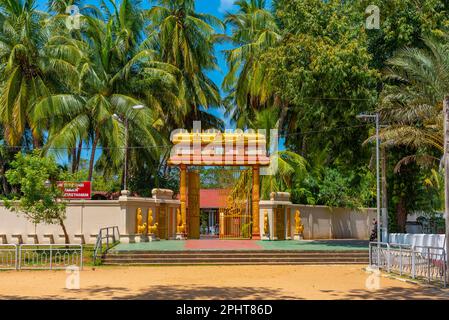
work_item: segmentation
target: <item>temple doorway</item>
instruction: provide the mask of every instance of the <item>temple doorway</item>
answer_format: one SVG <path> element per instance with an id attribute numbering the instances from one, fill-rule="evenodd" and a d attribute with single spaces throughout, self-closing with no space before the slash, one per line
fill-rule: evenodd
<path id="1" fill-rule="evenodd" d="M 232 168 L 207 169 L 203 168 L 191 168 L 187 174 L 188 181 L 187 200 L 187 219 L 188 223 L 187 234 L 187 239 L 209 239 L 213 238 L 242 240 L 251 238 L 251 226 L 252 220 L 251 209 L 251 170 L 243 168 L 230 167 Z M 213 173 L 213 183 L 210 183 L 211 170 Z"/>
<path id="2" fill-rule="evenodd" d="M 201 214 L 200 212 L 201 219 L 200 232 L 201 238 L 209 239 L 212 238 L 218 238 L 219 236 L 219 210 L 215 208 L 216 209 L 201 209 Z"/>

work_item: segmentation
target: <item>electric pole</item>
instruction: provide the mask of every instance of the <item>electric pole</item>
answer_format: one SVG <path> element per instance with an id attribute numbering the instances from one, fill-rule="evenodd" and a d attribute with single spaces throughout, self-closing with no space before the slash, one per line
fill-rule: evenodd
<path id="1" fill-rule="evenodd" d="M 387 168 L 386 149 L 385 145 L 381 145 L 381 186 L 382 190 L 381 194 L 382 208 L 382 223 L 383 235 L 385 235 L 385 239 L 382 238 L 382 242 L 388 242 L 388 209 L 387 186 Z"/>
<path id="2" fill-rule="evenodd" d="M 448 155 L 449 149 L 449 96 L 445 96 L 443 104 L 444 124 L 444 152 L 443 156 L 444 166 L 444 181 L 445 181 L 444 185 L 445 191 L 444 189 L 445 199 L 445 241 L 446 267 L 449 268 L 449 262 L 447 258 L 447 255 L 449 251 L 449 153 Z"/>

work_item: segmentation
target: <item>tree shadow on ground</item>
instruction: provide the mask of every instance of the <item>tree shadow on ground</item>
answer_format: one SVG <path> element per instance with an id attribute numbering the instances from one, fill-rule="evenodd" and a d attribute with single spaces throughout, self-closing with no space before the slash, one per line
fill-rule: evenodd
<path id="1" fill-rule="evenodd" d="M 118 287 L 96 286 L 85 289 L 75 289 L 71 290 L 67 289 L 63 289 L 63 294 L 46 294 L 44 290 L 41 295 L 36 296 L 18 295 L 10 295 L 0 294 L 0 300 L 33 300 L 37 299 L 52 300 L 58 299 L 56 300 L 87 299 L 107 299 L 114 298 L 116 295 L 125 294 L 129 292 L 128 288 Z"/>
<path id="2" fill-rule="evenodd" d="M 15 300 L 20 299 L 109 299 L 111 298 L 123 300 L 191 300 L 196 299 L 219 300 L 226 300 L 253 299 L 257 300 L 264 299 L 275 299 L 284 300 L 299 299 L 299 297 L 291 296 L 282 294 L 282 289 L 278 289 L 254 287 L 226 287 L 204 286 L 172 286 L 161 285 L 157 286 L 153 286 L 140 290 L 135 291 L 120 287 L 112 287 L 96 286 L 85 288 L 78 290 L 64 290 L 64 296 L 54 295 L 43 295 L 38 297 L 5 295 L 0 295 L 0 299 L 11 299 Z"/>
<path id="3" fill-rule="evenodd" d="M 296 297 L 282 294 L 282 289 L 278 289 L 255 287 L 233 287 L 197 286 L 180 287 L 168 286 L 154 286 L 137 294 L 133 294 L 123 297 L 123 299 L 155 299 L 159 300 L 198 299 L 223 300 L 236 299 L 281 299 L 285 300 L 292 299 L 299 299 Z"/>
<path id="4" fill-rule="evenodd" d="M 427 299 L 449 300 L 449 289 L 433 287 L 415 286 L 417 287 L 408 288 L 394 287 L 382 288 L 375 290 L 364 290 L 360 289 L 343 292 L 331 290 L 321 291 L 333 297 L 330 299 L 347 300 L 420 300 Z"/>

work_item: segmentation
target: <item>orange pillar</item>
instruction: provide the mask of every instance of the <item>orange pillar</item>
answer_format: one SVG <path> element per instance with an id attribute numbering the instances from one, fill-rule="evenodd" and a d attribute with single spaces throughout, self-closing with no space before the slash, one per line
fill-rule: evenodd
<path id="1" fill-rule="evenodd" d="M 189 208 L 188 234 L 189 239 L 200 239 L 200 180 L 199 171 L 195 170 L 196 171 L 188 171 L 188 198 L 187 200 Z"/>
<path id="2" fill-rule="evenodd" d="M 180 167 L 180 200 L 181 210 L 182 224 L 184 227 L 184 233 L 186 233 L 186 219 L 187 211 L 186 207 L 187 195 L 187 167 L 185 164 L 181 164 Z"/>
<path id="3" fill-rule="evenodd" d="M 260 235 L 259 216 L 259 204 L 260 182 L 260 170 L 258 165 L 254 165 L 252 173 L 253 177 L 252 194 L 252 238 L 253 240 L 257 240 L 261 239 Z"/>

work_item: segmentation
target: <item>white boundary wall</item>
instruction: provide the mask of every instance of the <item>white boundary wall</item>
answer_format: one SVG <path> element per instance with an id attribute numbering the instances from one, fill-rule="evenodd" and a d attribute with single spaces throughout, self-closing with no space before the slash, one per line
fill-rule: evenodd
<path id="1" fill-rule="evenodd" d="M 325 206 L 316 206 L 292 205 L 291 214 L 292 228 L 291 233 L 294 234 L 295 222 L 294 217 L 296 209 L 300 209 L 303 225 L 304 223 L 304 239 L 352 239 L 369 240 L 372 231 L 374 227 L 373 223 L 373 219 L 377 217 L 376 209 L 369 208 L 363 209 L 337 208 L 333 208 Z"/>
<path id="2" fill-rule="evenodd" d="M 141 207 L 144 220 L 146 223 L 148 209 L 152 208 L 154 216 L 156 213 L 156 208 L 163 206 L 167 207 L 173 215 L 180 204 L 178 200 L 149 198 L 139 198 L 123 196 L 116 200 L 74 200 L 68 201 L 65 224 L 68 233 L 70 238 L 70 243 L 95 243 L 96 238 L 100 228 L 114 226 L 118 226 L 123 242 L 135 241 L 136 217 L 136 209 Z M 22 243 L 64 243 L 64 239 L 62 229 L 59 225 L 51 225 L 41 224 L 35 225 L 28 221 L 23 214 L 12 212 L 5 208 L 4 204 L 0 200 L 0 243 L 11 243 L 15 244 Z"/>
<path id="3" fill-rule="evenodd" d="M 264 212 L 267 211 L 269 223 L 270 239 L 274 239 L 274 234 L 273 213 L 275 208 L 284 208 L 284 212 L 285 226 L 288 226 L 287 219 L 287 215 L 290 214 L 290 230 L 285 230 L 287 239 L 293 238 L 295 231 L 295 214 L 296 210 L 300 211 L 302 223 L 304 227 L 303 236 L 305 240 L 317 239 L 350 239 L 369 240 L 372 231 L 374 227 L 373 223 L 373 219 L 377 217 L 376 209 L 372 208 L 355 209 L 345 208 L 333 208 L 325 206 L 316 206 L 292 204 L 290 201 L 278 201 L 270 200 L 270 201 L 260 201 L 260 224 L 261 236 L 263 235 L 264 225 Z"/>
<path id="4" fill-rule="evenodd" d="M 73 200 L 68 202 L 65 224 L 70 238 L 70 243 L 95 243 L 99 229 L 105 227 L 118 226 L 122 242 L 140 242 L 140 236 L 136 236 L 136 209 L 141 207 L 144 221 L 146 223 L 148 209 L 152 209 L 154 219 L 159 208 L 166 207 L 167 219 L 167 227 L 170 234 L 174 234 L 176 229 L 176 209 L 180 207 L 180 201 L 155 196 L 151 198 L 140 198 L 123 196 L 116 200 Z M 372 221 L 376 214 L 375 209 L 368 209 L 356 210 L 344 208 L 332 208 L 324 206 L 310 206 L 293 204 L 289 201 L 260 201 L 260 228 L 262 236 L 264 228 L 263 221 L 264 209 L 268 211 L 270 223 L 272 229 L 273 209 L 280 206 L 285 208 L 285 224 L 287 220 L 287 212 L 290 211 L 290 230 L 285 230 L 287 239 L 293 237 L 295 229 L 295 222 L 294 218 L 296 209 L 300 209 L 304 231 L 304 239 L 368 239 L 373 228 Z M 26 220 L 24 214 L 11 212 L 0 201 L 0 244 L 13 243 L 63 243 L 64 239 L 61 227 L 57 225 L 33 224 Z"/>

